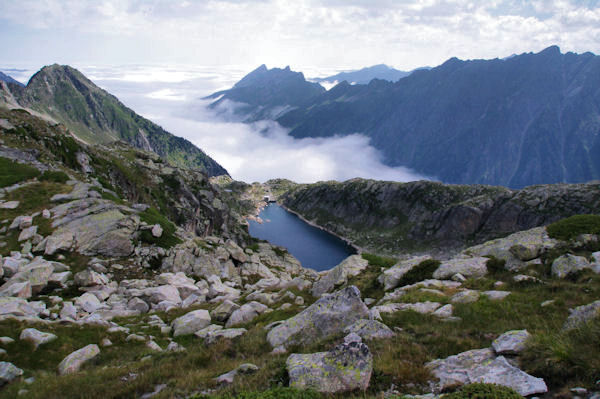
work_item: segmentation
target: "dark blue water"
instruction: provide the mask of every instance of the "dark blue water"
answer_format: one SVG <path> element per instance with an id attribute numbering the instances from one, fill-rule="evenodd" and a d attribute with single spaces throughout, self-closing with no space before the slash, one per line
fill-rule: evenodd
<path id="1" fill-rule="evenodd" d="M 290 253 L 300 261 L 302 265 L 319 271 L 331 269 L 338 264 L 348 256 L 354 253 L 353 249 L 340 239 L 303 221 L 295 215 L 287 211 L 275 203 L 271 203 L 262 210 L 259 216 L 264 220 L 263 224 L 253 221 L 249 221 L 249 232 L 251 236 L 268 241 L 273 244 L 287 248 Z"/>

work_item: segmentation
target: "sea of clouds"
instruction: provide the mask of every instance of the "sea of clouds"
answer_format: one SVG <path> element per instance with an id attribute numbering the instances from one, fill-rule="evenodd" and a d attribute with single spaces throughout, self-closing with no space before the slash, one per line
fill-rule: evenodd
<path id="1" fill-rule="evenodd" d="M 229 118 L 230 110 L 221 108 L 218 113 L 207 108 L 209 101 L 202 99 L 214 92 L 231 87 L 252 69 L 236 66 L 212 67 L 153 65 L 97 66 L 91 65 L 75 66 L 95 83 L 120 99 L 125 105 L 174 134 L 188 139 L 225 167 L 234 179 L 249 182 L 263 182 L 272 178 L 285 178 L 301 183 L 307 183 L 326 180 L 342 181 L 357 177 L 398 181 L 411 181 L 425 178 L 404 167 L 390 167 L 382 164 L 381 154 L 369 144 L 368 136 L 357 134 L 343 137 L 295 139 L 288 135 L 288 131 L 273 121 L 262 121 L 250 124 L 235 122 L 233 118 Z M 13 67 L 1 69 L 25 84 L 35 70 L 31 68 Z"/>

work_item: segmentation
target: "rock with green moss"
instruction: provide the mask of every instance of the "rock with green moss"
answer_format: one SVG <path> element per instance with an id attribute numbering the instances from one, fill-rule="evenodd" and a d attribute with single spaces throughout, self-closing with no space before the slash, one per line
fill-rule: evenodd
<path id="1" fill-rule="evenodd" d="M 359 274 L 368 267 L 368 261 L 359 255 L 352 255 L 343 260 L 343 261 L 332 269 L 322 274 L 318 280 L 313 284 L 312 291 L 312 295 L 318 298 L 327 292 L 331 292 L 334 288 L 342 286 L 348 282 L 348 278 L 353 277 Z"/>
<path id="2" fill-rule="evenodd" d="M 301 389 L 310 389 L 325 393 L 335 393 L 359 390 L 365 391 L 369 385 L 373 367 L 373 358 L 368 347 L 359 339 L 350 339 L 328 352 L 322 352 L 310 354 L 293 354 L 288 357 L 286 365 L 290 380 L 290 387 Z"/>
<path id="3" fill-rule="evenodd" d="M 513 330 L 511 331 L 507 331 L 492 342 L 492 347 L 497 354 L 515 355 L 520 353 L 525 349 L 527 340 L 531 337 L 527 330 Z"/>
<path id="4" fill-rule="evenodd" d="M 395 335 L 393 331 L 386 325 L 376 320 L 361 319 L 349 326 L 344 329 L 344 332 L 349 334 L 354 333 L 361 337 L 364 340 L 381 339 L 391 338 Z"/>
<path id="5" fill-rule="evenodd" d="M 566 277 L 571 274 L 590 268 L 590 265 L 586 258 L 581 256 L 577 256 L 569 254 L 564 255 L 559 257 L 553 261 L 552 266 L 552 275 L 561 279 Z"/>
<path id="6" fill-rule="evenodd" d="M 513 366 L 502 356 L 496 357 L 492 348 L 486 348 L 464 352 L 444 359 L 438 359 L 425 364 L 437 380 L 431 384 L 435 392 L 441 392 L 451 388 L 455 388 L 465 385 L 478 382 L 497 384 L 511 388 L 524 396 L 547 392 L 547 387 L 543 379 L 532 376 Z"/>
<path id="7" fill-rule="evenodd" d="M 580 306 L 570 310 L 570 314 L 562 329 L 573 329 L 578 327 L 588 322 L 593 319 L 600 317 L 600 299 L 589 304 Z"/>
<path id="8" fill-rule="evenodd" d="M 273 347 L 286 346 L 297 343 L 304 344 L 317 342 L 339 333 L 360 319 L 369 319 L 369 310 L 361 300 L 360 291 L 354 286 L 349 286 L 330 295 L 323 297 L 300 313 L 272 329 L 267 336 L 267 340 Z"/>
<path id="9" fill-rule="evenodd" d="M 555 247 L 560 242 L 549 237 L 545 227 L 539 227 L 528 230 L 517 232 L 506 237 L 493 240 L 466 249 L 464 253 L 474 256 L 492 257 L 505 261 L 505 268 L 512 271 L 518 271 L 525 267 L 527 261 L 537 258 L 545 252 Z"/>
<path id="10" fill-rule="evenodd" d="M 457 274 L 460 274 L 465 277 L 483 277 L 487 272 L 486 262 L 490 259 L 482 257 L 463 257 L 461 256 L 442 262 L 438 268 L 433 274 L 433 279 L 448 279 Z"/>

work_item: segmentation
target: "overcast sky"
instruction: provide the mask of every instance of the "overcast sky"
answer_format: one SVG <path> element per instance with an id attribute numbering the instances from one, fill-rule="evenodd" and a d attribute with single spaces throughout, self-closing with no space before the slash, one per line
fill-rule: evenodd
<path id="1" fill-rule="evenodd" d="M 0 65 L 42 65 L 51 63 L 120 65 L 134 63 L 162 63 L 208 65 L 234 65 L 252 67 L 265 63 L 270 67 L 290 65 L 299 71 L 305 67 L 324 68 L 349 68 L 384 63 L 406 70 L 421 66 L 434 66 L 453 56 L 464 59 L 504 57 L 516 53 L 539 50 L 556 43 L 565 51 L 600 53 L 600 7 L 597 0 L 447 0 L 108 0 L 0 0 L 0 34 L 3 46 L 0 56 Z"/>

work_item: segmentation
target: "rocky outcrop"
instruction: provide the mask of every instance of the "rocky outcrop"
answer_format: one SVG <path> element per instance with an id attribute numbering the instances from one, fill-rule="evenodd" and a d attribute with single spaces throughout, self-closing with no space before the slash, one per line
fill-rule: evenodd
<path id="1" fill-rule="evenodd" d="M 312 295 L 318 298 L 325 293 L 330 292 L 335 288 L 347 284 L 349 278 L 353 277 L 361 273 L 368 265 L 368 261 L 359 255 L 353 255 L 348 257 L 332 269 L 326 272 L 323 272 L 318 280 L 314 283 L 311 291 Z"/>
<path id="2" fill-rule="evenodd" d="M 479 382 L 498 384 L 512 388 L 524 396 L 547 392 L 547 387 L 543 379 L 534 377 L 513 366 L 502 356 L 495 357 L 493 350 L 488 348 L 468 351 L 443 359 L 434 360 L 425 365 L 439 381 L 430 383 L 436 392 L 442 392 L 450 388 L 456 388 L 467 384 Z"/>
<path id="3" fill-rule="evenodd" d="M 325 393 L 336 393 L 357 390 L 365 391 L 368 387 L 373 367 L 373 358 L 368 347 L 354 333 L 346 337 L 345 342 L 337 346 L 332 351 L 309 354 L 293 354 L 288 357 L 286 365 L 290 380 L 290 387 L 301 389 L 310 389 Z"/>
<path id="4" fill-rule="evenodd" d="M 359 290 L 354 286 L 350 286 L 320 299 L 303 311 L 272 329 L 267 336 L 267 340 L 273 347 L 286 346 L 293 344 L 303 344 L 316 342 L 342 332 L 347 327 L 359 320 L 369 318 L 369 310 L 361 299 Z"/>

